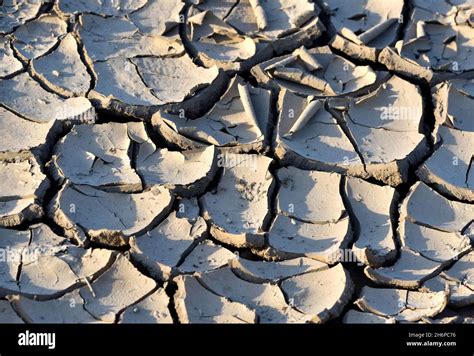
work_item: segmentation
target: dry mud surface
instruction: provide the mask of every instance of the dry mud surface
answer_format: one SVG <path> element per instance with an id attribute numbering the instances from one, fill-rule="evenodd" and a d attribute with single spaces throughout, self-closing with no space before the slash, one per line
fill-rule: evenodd
<path id="1" fill-rule="evenodd" d="M 474 312 L 474 4 L 467 0 L 75 0 L 2 0 L 0 12 L 0 323 L 473 323 Z"/>

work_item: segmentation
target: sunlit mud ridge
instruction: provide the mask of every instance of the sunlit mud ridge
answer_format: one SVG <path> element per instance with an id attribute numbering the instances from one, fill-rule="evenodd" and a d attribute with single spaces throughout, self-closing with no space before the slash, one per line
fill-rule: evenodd
<path id="1" fill-rule="evenodd" d="M 320 0 L 0 0 L 0 323 L 472 323 L 474 319 L 474 97 L 474 7 L 469 0 L 366 0 L 362 1 Z"/>

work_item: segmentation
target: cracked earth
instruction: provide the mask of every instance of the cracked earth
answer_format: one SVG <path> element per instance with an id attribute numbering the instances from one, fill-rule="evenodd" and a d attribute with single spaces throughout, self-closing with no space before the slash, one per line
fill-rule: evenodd
<path id="1" fill-rule="evenodd" d="M 470 323 L 474 320 L 474 119 L 474 4 L 468 0 L 185 0 L 2 0 L 0 10 L 0 323 Z"/>

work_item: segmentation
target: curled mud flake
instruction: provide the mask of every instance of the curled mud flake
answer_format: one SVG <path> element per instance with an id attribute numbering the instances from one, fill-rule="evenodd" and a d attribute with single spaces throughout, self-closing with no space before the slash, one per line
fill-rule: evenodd
<path id="1" fill-rule="evenodd" d="M 329 43 L 333 48 L 342 52 L 356 60 L 361 60 L 373 62 L 377 62 L 379 51 L 385 47 L 395 44 L 400 30 L 404 21 L 403 14 L 404 1 L 399 0 L 390 2 L 390 4 L 383 5 L 375 0 L 366 1 L 360 0 L 356 1 L 359 11 L 354 14 L 354 8 L 349 8 L 339 0 L 330 0 L 324 4 L 326 14 L 330 17 L 329 32 L 331 39 Z"/>
<path id="2" fill-rule="evenodd" d="M 150 0 L 138 10 L 129 15 L 130 20 L 144 33 L 154 35 L 164 35 L 174 28 L 180 23 L 182 18 L 180 14 L 184 6 L 184 2 L 180 0 Z"/>
<path id="3" fill-rule="evenodd" d="M 226 22 L 244 33 L 254 33 L 254 37 L 270 40 L 274 40 L 285 37 L 306 27 L 318 13 L 315 5 L 306 0 L 301 1 L 297 0 L 278 0 L 274 1 L 250 0 L 243 0 L 238 3 L 227 17 Z"/>
<path id="4" fill-rule="evenodd" d="M 96 319 L 84 309 L 84 301 L 80 295 L 79 290 L 75 290 L 70 293 L 66 294 L 59 298 L 45 301 L 38 301 L 29 299 L 21 296 L 17 298 L 13 298 L 12 303 L 15 309 L 27 323 L 38 324 L 85 324 L 96 323 L 100 322 Z"/>
<path id="5" fill-rule="evenodd" d="M 166 149 L 158 149 L 151 139 L 139 144 L 136 162 L 136 168 L 138 173 L 142 178 L 146 187 L 150 187 L 156 185 L 162 185 L 182 196 L 196 196 L 204 193 L 206 189 L 216 174 L 218 169 L 217 164 L 218 156 L 217 151 L 213 146 L 180 152 Z"/>
<path id="6" fill-rule="evenodd" d="M 293 299 L 295 308 L 311 318 L 311 321 L 315 323 L 324 323 L 333 318 L 338 317 L 349 302 L 352 296 L 354 289 L 354 285 L 348 273 L 340 263 L 334 267 L 304 274 L 290 278 L 282 282 L 281 287 L 287 297 Z"/>
<path id="7" fill-rule="evenodd" d="M 92 94 L 98 97 L 104 103 L 100 104 L 105 107 L 109 106 L 111 98 L 129 105 L 156 106 L 164 103 L 153 95 L 148 87 L 144 83 L 133 64 L 127 58 L 115 58 L 102 62 L 98 62 L 94 64 L 94 69 L 97 74 L 97 83 Z"/>
<path id="8" fill-rule="evenodd" d="M 321 223 L 336 222 L 345 214 L 345 210 L 341 196 L 339 194 L 339 188 L 341 176 L 337 174 L 313 171 L 304 171 L 291 167 L 277 170 L 277 177 L 280 182 L 280 186 L 277 198 L 277 210 L 279 214 L 294 218 L 302 221 L 314 223 Z"/>
<path id="9" fill-rule="evenodd" d="M 330 15 L 332 30 L 340 33 L 352 42 L 370 47 L 381 48 L 389 45 L 395 41 L 397 37 L 397 32 L 402 23 L 399 21 L 403 8 L 403 1 L 400 0 L 392 1 L 388 4 L 383 4 L 375 0 L 356 0 L 350 8 L 342 0 L 328 0 L 326 3 L 326 10 Z"/>
<path id="10" fill-rule="evenodd" d="M 140 191 L 143 187 L 140 178 L 133 168 L 128 152 L 132 144 L 128 134 L 129 128 L 127 124 L 109 123 L 98 125 L 77 125 L 64 137 L 55 146 L 50 166 L 56 179 L 61 182 L 66 179 L 74 184 L 93 186 L 107 191 L 126 192 Z"/>
<path id="11" fill-rule="evenodd" d="M 21 25 L 33 19 L 38 13 L 42 5 L 42 1 L 34 0 L 26 0 L 22 1 L 18 1 L 10 2 L 12 4 L 6 4 L 4 3 L 0 9 L 0 34 L 10 33 L 16 28 Z"/>
<path id="12" fill-rule="evenodd" d="M 362 175 L 366 174 L 362 162 L 350 140 L 346 135 L 334 116 L 322 106 L 316 113 L 307 112 L 308 100 L 285 90 L 281 90 L 278 103 L 279 118 L 277 128 L 275 155 L 282 160 L 283 164 L 295 166 L 302 169 L 310 169 L 328 171 L 341 173 L 348 172 Z M 298 131 L 290 132 L 298 121 L 306 124 L 297 125 Z M 298 119 L 304 114 L 309 116 L 304 120 Z"/>
<path id="13" fill-rule="evenodd" d="M 330 222 L 314 224 L 302 222 L 279 214 L 274 221 L 268 234 L 268 243 L 273 255 L 279 258 L 284 259 L 299 257 L 308 257 L 324 263 L 333 264 L 341 260 L 345 255 L 342 251 L 346 248 L 352 237 L 352 233 L 349 223 L 349 218 L 345 217 L 336 222 Z"/>
<path id="14" fill-rule="evenodd" d="M 213 85 L 219 85 L 224 74 L 215 67 L 208 69 L 196 66 L 186 54 L 179 57 L 170 58 L 150 56 L 131 59 L 121 58 L 116 58 L 94 64 L 98 79 L 95 89 L 91 92 L 91 96 L 98 100 L 100 106 L 121 112 L 125 112 L 130 115 L 134 114 L 142 117 L 145 113 L 149 115 L 156 110 L 158 106 L 182 103 L 187 100 L 202 98 Z"/>
<path id="15" fill-rule="evenodd" d="M 168 306 L 170 301 L 164 289 L 160 288 L 136 304 L 129 306 L 120 317 L 119 323 L 126 324 L 134 324 L 138 323 L 141 324 L 145 323 L 162 324 L 169 324 L 173 323 Z"/>
<path id="16" fill-rule="evenodd" d="M 30 233 L 27 231 L 17 231 L 0 228 L 0 256 L 2 257 L 0 260 L 0 295 L 4 296 L 10 294 L 17 294 L 19 291 L 19 287 L 17 281 L 17 277 L 22 261 L 22 255 L 26 248 L 27 248 L 30 241 Z"/>
<path id="17" fill-rule="evenodd" d="M 355 221 L 352 222 L 356 227 L 356 240 L 352 248 L 355 254 L 362 263 L 374 267 L 379 267 L 393 261 L 396 257 L 397 251 L 393 234 L 392 229 L 391 213 L 393 213 L 391 206 L 395 196 L 395 189 L 387 186 L 382 187 L 372 184 L 360 179 L 350 177 L 346 179 L 345 190 Z"/>
<path id="18" fill-rule="evenodd" d="M 182 273 L 207 272 L 221 267 L 227 265 L 229 261 L 233 259 L 236 256 L 230 250 L 215 244 L 212 241 L 206 240 L 193 247 L 195 248 L 185 257 L 184 262 L 176 268 Z"/>
<path id="19" fill-rule="evenodd" d="M 103 17 L 92 14 L 86 14 L 81 16 L 79 31 L 80 37 L 84 45 L 87 55 L 93 63 L 108 60 L 114 58 L 132 58 L 138 56 L 161 56 L 178 55 L 184 51 L 178 36 L 171 34 L 167 36 L 156 35 L 153 30 L 149 33 L 140 31 L 140 23 L 136 24 L 125 17 Z"/>
<path id="20" fill-rule="evenodd" d="M 187 25 L 188 38 L 192 47 L 204 61 L 210 64 L 213 63 L 223 66 L 231 66 L 225 63 L 241 62 L 249 59 L 254 56 L 257 50 L 256 43 L 249 37 L 240 35 L 238 31 L 217 17 L 211 11 L 207 11 L 192 15 L 188 18 Z"/>
<path id="21" fill-rule="evenodd" d="M 306 315 L 292 308 L 286 301 L 282 290 L 276 285 L 267 283 L 261 284 L 256 284 L 247 282 L 238 278 L 229 267 L 202 274 L 198 274 L 198 278 L 204 287 L 214 293 L 231 301 L 246 305 L 249 309 L 254 310 L 258 317 L 259 323 L 304 323 L 311 319 L 311 315 Z"/>
<path id="22" fill-rule="evenodd" d="M 330 267 L 327 264 L 304 257 L 278 262 L 252 261 L 237 257 L 230 260 L 230 265 L 234 273 L 240 278 L 253 283 L 276 283 L 291 277 L 301 275 L 306 273 L 324 270 Z"/>
<path id="23" fill-rule="evenodd" d="M 80 289 L 80 296 L 83 298 L 85 303 L 84 308 L 95 318 L 101 321 L 110 323 L 115 321 L 119 313 L 139 301 L 145 297 L 156 288 L 156 282 L 150 278 L 142 274 L 122 255 L 118 255 L 118 257 L 110 269 L 98 278 L 91 286 L 93 293 L 87 286 Z"/>
<path id="24" fill-rule="evenodd" d="M 435 117 L 438 124 L 457 129 L 464 132 L 474 132 L 474 120 L 470 119 L 470 114 L 474 108 L 474 80 L 454 79 L 439 84 L 432 89 L 433 100 L 435 108 Z"/>
<path id="25" fill-rule="evenodd" d="M 400 208 L 400 221 L 406 220 L 428 228 L 442 231 L 450 233 L 456 233 L 459 235 L 466 234 L 468 237 L 468 231 L 464 231 L 474 219 L 474 211 L 471 204 L 464 203 L 448 199 L 423 183 L 418 181 L 412 188 Z M 428 202 L 430 209 L 425 209 Z"/>
<path id="26" fill-rule="evenodd" d="M 474 45 L 472 41 L 474 30 L 469 19 L 473 10 L 472 3 L 466 1 L 464 4 L 454 4 L 444 1 L 431 2 L 429 6 L 422 2 L 416 2 L 412 9 L 403 40 L 399 44 L 399 52 L 402 57 L 438 73 L 443 72 L 459 73 L 465 71 L 472 70 L 474 66 L 471 53 Z M 394 55 L 395 62 L 401 62 Z M 401 66 L 402 71 L 409 68 Z"/>
<path id="27" fill-rule="evenodd" d="M 174 297 L 175 306 L 179 319 L 180 323 L 200 323 L 198 324 L 223 323 L 241 323 L 252 324 L 257 322 L 257 317 L 256 312 L 245 305 L 216 294 L 204 287 L 198 279 L 194 276 L 180 276 L 175 279 L 178 289 Z"/>
<path id="28" fill-rule="evenodd" d="M 33 60 L 31 68 L 34 75 L 47 86 L 59 94 L 66 96 L 84 96 L 90 88 L 91 82 L 91 78 L 87 71 L 87 69 L 80 57 L 77 43 L 72 34 L 68 33 L 61 41 L 58 47 L 51 53 L 37 59 Z"/>
<path id="29" fill-rule="evenodd" d="M 46 54 L 56 46 L 60 38 L 66 34 L 67 30 L 67 26 L 66 22 L 56 15 L 45 14 L 38 18 L 19 27 L 14 33 L 14 38 L 13 45 L 18 51 L 21 57 L 27 60 L 37 58 Z"/>
<path id="30" fill-rule="evenodd" d="M 282 0 L 271 1 L 253 0 L 217 2 L 210 0 L 201 2 L 189 8 L 187 16 L 186 40 L 198 59 L 206 66 L 216 65 L 227 70 L 238 71 L 248 70 L 254 65 L 270 58 L 275 54 L 291 51 L 305 43 L 315 40 L 320 37 L 325 29 L 318 17 L 319 9 L 313 4 L 308 1 Z"/>
<path id="31" fill-rule="evenodd" d="M 184 110 L 180 113 L 174 115 L 161 111 L 155 114 L 152 119 L 153 127 L 166 141 L 183 149 L 192 149 L 211 144 L 238 153 L 254 150 L 261 151 L 267 143 L 267 133 L 271 124 L 271 95 L 269 91 L 260 88 L 256 88 L 246 83 L 239 77 L 235 77 L 229 85 L 226 91 L 215 105 L 204 116 L 194 119 L 188 119 Z"/>
<path id="32" fill-rule="evenodd" d="M 207 231 L 207 227 L 204 220 L 199 217 L 194 223 L 186 218 L 177 218 L 176 212 L 172 212 L 164 221 L 155 228 L 140 236 L 132 237 L 130 241 L 132 258 L 144 266 L 153 277 L 163 280 L 167 280 L 174 274 L 178 272 L 176 268 L 180 263 L 193 249 L 202 239 Z"/>
<path id="33" fill-rule="evenodd" d="M 361 312 L 354 310 L 349 310 L 344 316 L 342 322 L 346 324 L 393 324 L 397 322 L 393 317 L 385 317 L 370 313 L 365 312 Z"/>
<path id="34" fill-rule="evenodd" d="M 455 232 L 446 232 L 434 229 L 411 222 L 406 218 L 399 226 L 399 233 L 402 239 L 402 244 L 419 253 L 423 256 L 437 262 L 448 262 L 457 259 L 467 251 L 471 249 L 471 245 L 469 237 L 461 235 Z"/>
<path id="35" fill-rule="evenodd" d="M 474 132 L 465 132 L 441 126 L 438 130 L 439 146 L 433 155 L 418 169 L 417 174 L 425 183 L 434 185 L 441 192 L 463 201 L 474 202 L 474 179 L 471 173 L 472 164 L 474 155 L 469 149 L 474 143 Z"/>
<path id="36" fill-rule="evenodd" d="M 400 256 L 393 266 L 389 267 L 374 268 L 370 267 L 365 267 L 365 273 L 368 278 L 381 285 L 396 287 L 410 289 L 416 289 L 420 287 L 423 282 L 439 274 L 445 266 L 445 263 L 436 262 L 426 258 L 419 254 L 405 247 L 404 246 L 401 250 Z"/>
<path id="37" fill-rule="evenodd" d="M 455 281 L 462 284 L 471 290 L 474 290 L 474 252 L 470 252 L 461 258 L 449 269 L 443 272 L 443 277 L 451 281 Z"/>
<path id="38" fill-rule="evenodd" d="M 11 39 L 5 36 L 0 36 L 0 78 L 11 75 L 15 73 L 20 72 L 23 68 L 22 64 L 15 56 L 11 46 Z"/>
<path id="39" fill-rule="evenodd" d="M 365 165 L 367 171 L 370 175 L 391 185 L 396 186 L 407 181 L 409 168 L 417 163 L 427 154 L 429 150 L 426 138 L 420 130 L 423 107 L 420 89 L 416 86 L 394 75 L 389 81 L 383 84 L 373 93 L 350 101 L 348 112 L 342 113 L 351 136 L 357 146 Z M 404 145 L 399 145 L 399 140 L 404 138 Z"/>
<path id="40" fill-rule="evenodd" d="M 104 16 L 119 16 L 129 14 L 138 10 L 147 4 L 147 2 L 153 2 L 155 1 L 139 0 L 61 0 L 59 3 L 59 9 L 65 13 L 91 13 Z M 161 0 L 161 2 L 166 2 L 168 1 Z M 181 2 L 176 0 L 173 2 Z"/>
<path id="41" fill-rule="evenodd" d="M 55 299 L 85 284 L 85 279 L 92 281 L 105 271 L 113 263 L 114 254 L 110 250 L 94 249 L 86 250 L 73 245 L 66 239 L 53 233 L 49 227 L 43 224 L 32 225 L 26 232 L 15 232 L 8 230 L 0 230 L 4 243 L 0 247 L 2 251 L 6 253 L 4 262 L 1 266 L 3 270 L 12 272 L 21 265 L 21 270 L 17 271 L 18 277 L 15 288 L 7 278 L 7 274 L 3 273 L 4 277 L 1 282 L 1 289 L 16 294 L 37 300 L 46 300 Z M 16 241 L 12 240 L 15 236 Z"/>
<path id="42" fill-rule="evenodd" d="M 215 192 L 208 192 L 200 199 L 205 212 L 204 216 L 211 224 L 211 233 L 217 240 L 237 247 L 262 246 L 264 242 L 264 230 L 269 222 L 270 215 L 269 208 L 269 200 L 274 184 L 272 175 L 268 171 L 271 159 L 265 156 L 255 155 L 224 153 L 222 157 L 223 174 Z"/>
<path id="43" fill-rule="evenodd" d="M 128 244 L 128 238 L 132 235 L 139 234 L 146 230 L 149 226 L 162 219 L 170 211 L 174 198 L 167 189 L 158 186 L 144 192 L 132 194 L 107 192 L 83 185 L 74 185 L 66 184 L 56 195 L 49 208 L 50 214 L 57 224 L 64 228 L 67 236 L 76 239 L 79 243 L 84 243 L 87 236 L 97 243 L 112 246 L 122 246 Z"/>
<path id="44" fill-rule="evenodd" d="M 446 272 L 442 272 L 440 275 L 425 282 L 422 287 L 420 291 L 428 291 L 435 292 L 448 291 L 449 295 L 448 306 L 455 309 L 464 307 L 469 306 L 474 304 L 474 294 L 472 289 L 465 285 L 460 281 L 454 278 L 451 278 L 446 275 Z"/>
<path id="45" fill-rule="evenodd" d="M 341 95 L 363 91 L 371 87 L 386 74 L 382 72 L 376 73 L 368 66 L 358 66 L 347 60 L 333 53 L 328 46 L 309 49 L 301 46 L 291 54 L 271 59 L 252 68 L 252 73 L 261 84 L 273 88 L 284 88 L 298 94 L 309 95 L 320 97 Z"/>
<path id="46" fill-rule="evenodd" d="M 40 167 L 35 158 L 32 157 L 22 161 L 4 161 L 0 162 L 0 178 L 2 182 L 0 189 L 0 226 L 9 227 L 19 225 L 24 222 L 38 218 L 43 215 L 42 203 L 44 195 L 49 187 L 49 181 L 41 171 Z"/>
<path id="47" fill-rule="evenodd" d="M 401 289 L 384 289 L 364 287 L 359 298 L 354 303 L 363 311 L 387 318 L 393 318 L 400 322 L 415 322 L 428 317 L 433 317 L 441 313 L 446 307 L 448 300 L 448 294 L 446 290 L 438 292 L 429 292 L 409 291 Z"/>
<path id="48" fill-rule="evenodd" d="M 94 109 L 90 101 L 83 97 L 77 97 L 65 99 L 57 95 L 43 89 L 40 84 L 33 79 L 26 73 L 22 73 L 12 78 L 0 80 L 0 91 L 4 93 L 0 99 L 1 104 L 14 113 L 29 121 L 36 123 L 49 123 L 53 124 L 57 121 L 59 125 L 63 125 L 73 123 L 94 122 L 96 118 Z M 60 127 L 54 127 L 57 131 Z"/>

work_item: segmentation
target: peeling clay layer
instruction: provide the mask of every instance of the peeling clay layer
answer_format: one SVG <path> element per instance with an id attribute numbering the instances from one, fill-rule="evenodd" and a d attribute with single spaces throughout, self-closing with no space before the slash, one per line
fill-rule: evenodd
<path id="1" fill-rule="evenodd" d="M 350 41 L 360 45 L 378 48 L 382 48 L 391 44 L 396 39 L 397 27 L 400 26 L 399 20 L 403 9 L 403 1 L 399 0 L 392 1 L 387 4 L 383 4 L 376 0 L 360 0 L 353 2 L 353 7 L 348 7 L 342 0 L 330 0 L 325 2 L 326 9 L 330 14 L 331 23 L 334 27 L 334 30 L 344 36 Z"/>
<path id="2" fill-rule="evenodd" d="M 420 130 L 423 107 L 420 88 L 396 76 L 393 76 L 370 93 L 356 98 L 326 99 L 316 99 L 312 96 L 304 97 L 284 89 L 280 91 L 278 103 L 279 121 L 276 131 L 276 141 L 275 154 L 286 164 L 292 164 L 304 169 L 312 169 L 337 172 L 363 178 L 374 178 L 393 186 L 398 186 L 408 179 L 408 173 L 410 166 L 414 165 L 428 153 L 426 138 Z M 403 147 L 397 143 L 402 137 L 405 141 Z"/>
<path id="3" fill-rule="evenodd" d="M 474 202 L 474 170 L 471 170 L 474 154 L 472 148 L 474 144 L 474 124 L 470 118 L 470 111 L 474 106 L 474 101 L 472 97 L 473 89 L 473 80 L 451 80 L 442 83 L 433 88 L 433 100 L 435 107 L 435 118 L 438 125 L 436 134 L 436 149 L 432 156 L 418 169 L 417 173 L 421 180 L 429 184 L 436 185 L 441 192 L 463 201 Z"/>
<path id="4" fill-rule="evenodd" d="M 106 270 L 110 267 L 115 257 L 114 251 L 102 249 L 83 249 L 72 244 L 66 239 L 55 234 L 47 225 L 37 224 L 22 233 L 4 229 L 0 230 L 2 241 L 1 249 L 8 258 L 2 262 L 2 279 L 0 283 L 0 288 L 2 295 L 17 294 L 22 298 L 30 298 L 43 301 L 56 299 L 75 289 L 88 284 L 93 281 Z"/>
<path id="5" fill-rule="evenodd" d="M 157 112 L 152 118 L 152 124 L 155 131 L 166 141 L 171 145 L 184 149 L 195 149 L 212 145 L 237 153 L 244 153 L 251 150 L 262 151 L 269 140 L 268 134 L 271 126 L 271 95 L 270 91 L 254 87 L 237 76 L 230 83 L 224 94 L 204 116 L 192 119 L 187 117 L 185 111 L 175 115 L 162 111 Z"/>
<path id="6" fill-rule="evenodd" d="M 9 227 L 19 225 L 24 222 L 43 216 L 42 201 L 49 186 L 49 182 L 47 178 L 41 171 L 39 164 L 33 157 L 24 161 L 12 162 L 0 162 L 0 176 L 2 183 L 0 190 L 0 226 Z"/>
<path id="7" fill-rule="evenodd" d="M 333 53 L 330 47 L 325 46 L 309 49 L 302 47 L 298 48 L 291 54 L 271 59 L 255 66 L 251 71 L 261 85 L 277 88 L 283 87 L 297 94 L 319 96 L 337 96 L 366 90 L 387 75 L 383 72 L 374 72 L 370 66 L 359 66 L 344 58 Z"/>
<path id="8" fill-rule="evenodd" d="M 332 323 L 365 324 L 424 323 L 471 323 L 474 300 L 474 119 L 473 4 L 468 0 L 406 1 L 353 0 L 350 5 L 340 0 L 90 0 L 26 1 L 4 0 L 0 12 L 0 323 L 105 324 L 237 323 L 241 324 Z"/>
<path id="9" fill-rule="evenodd" d="M 345 189 L 354 218 L 353 221 L 356 226 L 357 239 L 354 243 L 352 249 L 360 261 L 365 264 L 374 267 L 385 265 L 393 261 L 396 257 L 397 251 L 393 234 L 393 227 L 391 219 L 392 209 L 392 203 L 396 197 L 396 193 L 393 188 L 386 186 L 382 187 L 372 184 L 360 179 L 351 177 L 346 179 Z"/>
<path id="10" fill-rule="evenodd" d="M 269 223 L 270 217 L 269 209 L 270 199 L 274 185 L 273 176 L 269 170 L 269 166 L 272 160 L 264 156 L 245 154 L 228 154 L 223 155 L 223 173 L 219 184 L 216 190 L 207 193 L 202 197 L 200 202 L 204 212 L 204 218 L 210 222 L 212 236 L 219 241 L 239 248 L 244 247 L 261 247 L 264 243 L 264 231 Z"/>
<path id="11" fill-rule="evenodd" d="M 400 0 L 395 0 L 388 3 L 382 3 L 376 0 L 358 0 L 353 3 L 354 7 L 349 7 L 344 1 L 338 0 L 331 0 L 327 1 L 317 1 L 323 4 L 323 10 L 329 18 L 330 23 L 329 34 L 331 36 L 330 45 L 336 49 L 355 59 L 362 60 L 377 61 L 377 57 L 380 50 L 388 46 L 394 45 L 398 38 L 398 33 L 403 26 L 405 20 L 403 16 L 404 1 Z"/>
<path id="12" fill-rule="evenodd" d="M 129 236 L 145 231 L 153 223 L 162 219 L 169 211 L 174 198 L 166 188 L 158 186 L 144 192 L 127 194 L 108 192 L 85 185 L 72 185 L 66 184 L 57 194 L 49 207 L 49 213 L 57 224 L 65 229 L 65 234 L 81 243 L 88 237 L 102 244 L 114 246 L 119 246 L 126 244 Z"/>
<path id="13" fill-rule="evenodd" d="M 379 53 L 378 60 L 392 70 L 401 72 L 405 75 L 435 83 L 445 76 L 453 77 L 463 72 L 473 70 L 474 63 L 471 57 L 473 32 L 472 14 L 473 8 L 472 2 L 464 0 L 453 2 L 445 0 L 439 1 L 428 1 L 418 0 L 413 2 L 408 19 L 404 19 L 407 25 L 404 32 L 392 49 L 386 48 Z"/>
<path id="14" fill-rule="evenodd" d="M 185 43 L 201 62 L 207 67 L 216 65 L 227 70 L 239 71 L 248 70 L 254 65 L 286 51 L 291 51 L 304 42 L 314 41 L 322 35 L 325 28 L 318 16 L 320 12 L 319 7 L 307 0 L 286 0 L 264 1 L 256 0 L 228 1 L 224 2 L 211 0 L 203 0 L 190 7 L 187 15 Z"/>

